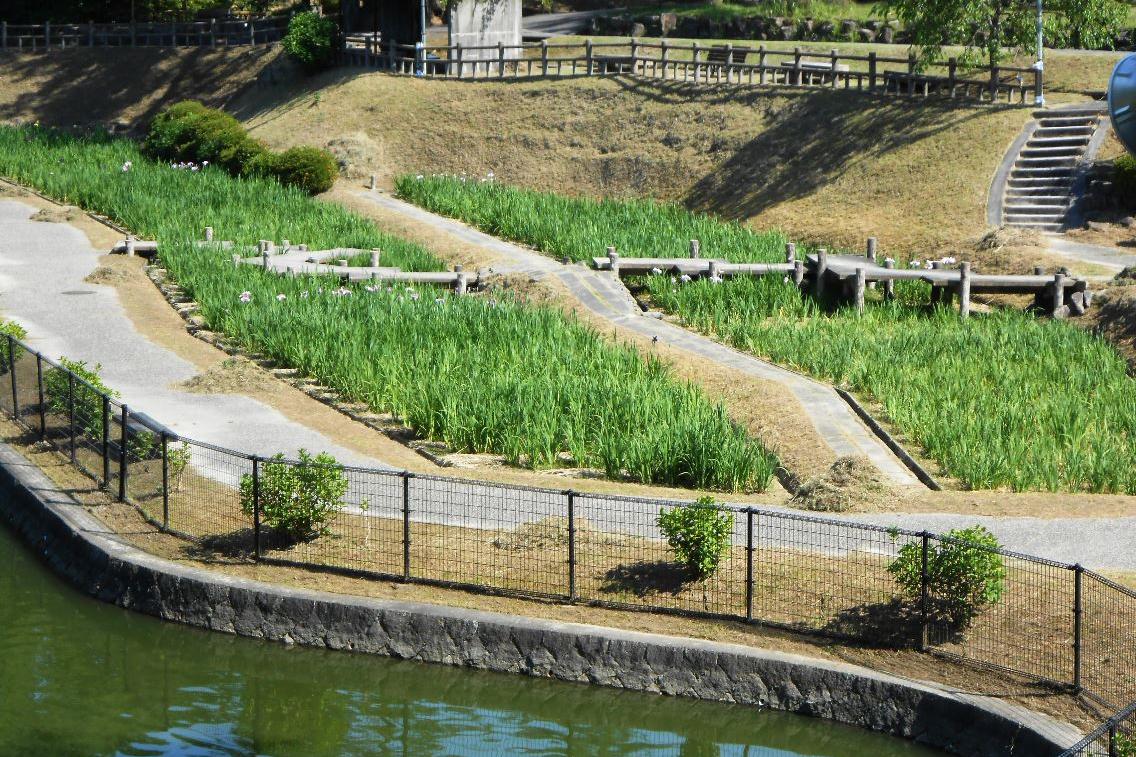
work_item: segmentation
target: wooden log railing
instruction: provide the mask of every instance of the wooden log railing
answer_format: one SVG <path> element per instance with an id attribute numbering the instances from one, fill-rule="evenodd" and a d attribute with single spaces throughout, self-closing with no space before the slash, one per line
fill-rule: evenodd
<path id="1" fill-rule="evenodd" d="M 747 85 L 839 89 L 915 98 L 955 98 L 981 102 L 1030 105 L 1043 88 L 1042 72 L 1030 67 L 965 67 L 955 58 L 920 69 L 914 57 L 882 56 L 873 51 L 865 55 L 844 54 L 835 49 L 825 53 L 810 52 L 798 47 L 791 50 L 754 46 L 677 44 L 666 41 L 649 42 L 633 39 L 626 41 L 541 42 L 518 45 L 469 46 L 409 45 L 376 40 L 371 34 L 348 37 L 343 53 L 343 64 L 382 68 L 399 74 L 454 79 L 487 79 L 631 75 L 667 81 L 712 85 Z"/>
<path id="2" fill-rule="evenodd" d="M 0 50 L 11 50 L 24 52 L 46 52 L 82 46 L 89 47 L 225 47 L 241 45 L 271 44 L 280 40 L 287 31 L 290 16 L 275 16 L 245 20 L 217 20 L 182 22 L 94 23 L 64 24 L 47 22 L 33 25 L 18 25 L 0 21 Z"/>

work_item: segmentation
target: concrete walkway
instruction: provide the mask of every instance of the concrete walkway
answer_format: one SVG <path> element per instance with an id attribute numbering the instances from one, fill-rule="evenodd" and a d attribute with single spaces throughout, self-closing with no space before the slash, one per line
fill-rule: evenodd
<path id="1" fill-rule="evenodd" d="M 119 391 L 127 404 L 188 437 L 250 453 L 269 455 L 281 451 L 293 456 L 301 446 L 313 451 L 328 451 L 347 464 L 383 467 L 381 462 L 350 451 L 256 400 L 235 394 L 200 394 L 181 391 L 171 386 L 199 374 L 197 368 L 170 351 L 156 345 L 134 329 L 113 289 L 83 281 L 96 267 L 101 253 L 91 248 L 84 234 L 69 225 L 28 220 L 36 208 L 16 201 L 0 200 L 0 237 L 6 241 L 0 253 L 0 308 L 6 317 L 18 321 L 29 331 L 29 344 L 51 358 L 65 357 L 103 364 L 101 372 L 108 385 Z"/>
<path id="2" fill-rule="evenodd" d="M 469 245 L 480 247 L 497 255 L 502 262 L 492 267 L 496 273 L 522 273 L 536 277 L 551 276 L 562 282 L 589 311 L 613 323 L 647 337 L 657 337 L 660 341 L 754 377 L 782 384 L 797 397 L 823 440 L 838 455 L 860 455 L 868 457 L 879 470 L 897 486 L 921 485 L 915 477 L 861 421 L 831 387 L 723 345 L 711 339 L 658 319 L 644 316 L 616 275 L 576 265 L 563 265 L 538 252 L 497 239 L 458 221 L 442 217 L 390 196 L 374 192 L 362 192 L 362 196 L 385 208 L 457 237 Z"/>
<path id="3" fill-rule="evenodd" d="M 1096 264 L 1109 268 L 1118 272 L 1127 266 L 1136 266 L 1136 248 L 1126 252 L 1124 249 L 1107 246 L 1076 242 L 1060 235 L 1046 235 L 1046 239 L 1049 249 L 1056 254 L 1070 258 L 1074 260 Z"/>

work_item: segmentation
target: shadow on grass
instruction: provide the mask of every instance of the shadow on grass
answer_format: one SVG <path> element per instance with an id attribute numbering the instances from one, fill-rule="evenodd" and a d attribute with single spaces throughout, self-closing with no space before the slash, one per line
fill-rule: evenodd
<path id="1" fill-rule="evenodd" d="M 668 594 L 676 596 L 683 592 L 690 582 L 689 574 L 678 564 L 665 561 L 645 561 L 618 565 L 605 572 L 600 588 L 600 592 L 614 594 L 627 594 L 642 597 L 652 594 Z"/>

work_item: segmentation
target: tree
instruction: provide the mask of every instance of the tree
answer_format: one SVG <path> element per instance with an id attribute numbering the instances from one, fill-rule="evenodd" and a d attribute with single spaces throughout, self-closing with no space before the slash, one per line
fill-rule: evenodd
<path id="1" fill-rule="evenodd" d="M 1112 47 L 1117 36 L 1127 19 L 1128 5 L 1120 0 L 1056 0 L 1050 9 L 1057 11 L 1051 25 L 1047 24 L 1060 44 L 1075 48 L 1099 49 Z"/>
<path id="2" fill-rule="evenodd" d="M 1032 50 L 1036 47 L 1035 26 L 1036 12 L 1034 4 L 1021 0 L 880 0 L 877 11 L 896 18 L 903 23 L 917 52 L 917 62 L 922 67 L 938 59 L 945 44 L 962 43 L 966 49 L 964 59 L 973 59 L 982 54 L 990 65 L 996 65 L 1004 58 L 1006 53 L 1018 50 Z"/>

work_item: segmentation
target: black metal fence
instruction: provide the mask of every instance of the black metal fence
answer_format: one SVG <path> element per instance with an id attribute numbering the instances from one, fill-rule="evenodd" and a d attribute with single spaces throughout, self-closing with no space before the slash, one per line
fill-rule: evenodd
<path id="1" fill-rule="evenodd" d="M 89 47 L 139 47 L 143 46 L 176 47 L 221 47 L 277 43 L 286 33 L 290 15 L 248 19 L 213 19 L 206 21 L 178 22 L 162 22 L 80 23 L 76 24 L 52 23 L 18 25 L 0 21 L 0 50 L 11 50 L 31 52 L 46 52 L 82 46 Z"/>
<path id="2" fill-rule="evenodd" d="M 915 57 L 846 54 L 835 50 L 824 53 L 750 46 L 683 44 L 637 40 L 564 42 L 485 46 L 401 44 L 379 40 L 371 35 L 348 36 L 342 57 L 346 64 L 381 68 L 398 73 L 448 79 L 483 79 L 571 77 L 627 74 L 669 82 L 723 85 L 789 86 L 888 94 L 912 98 L 961 98 L 979 102 L 1034 105 L 1044 92 L 1043 73 L 1039 69 L 1009 66 L 964 66 L 955 58 L 920 68 Z"/>
<path id="3" fill-rule="evenodd" d="M 692 503 L 523 487 L 386 470 L 330 466 L 249 455 L 184 438 L 85 380 L 81 372 L 47 358 L 10 336 L 0 344 L 0 407 L 36 440 L 52 446 L 119 500 L 133 504 L 154 526 L 219 551 L 280 564 L 572 602 L 747 621 L 888 648 L 909 648 L 1039 681 L 1117 713 L 1068 755 L 1132 755 L 1128 750 L 1136 698 L 1136 592 L 1083 568 L 922 532 L 884 528 L 778 510 L 720 505 L 716 514 L 728 527 L 728 543 L 717 571 L 697 582 L 676 561 L 659 525 L 660 513 Z M 283 538 L 273 522 L 273 489 L 283 476 L 302 477 L 319 469 L 330 475 L 340 505 L 318 537 L 298 540 Z M 985 556 L 997 555 L 1001 592 L 966 625 L 944 612 L 952 597 L 932 574 L 936 555 L 959 545 Z M 908 566 L 908 581 L 896 581 L 896 560 Z"/>

